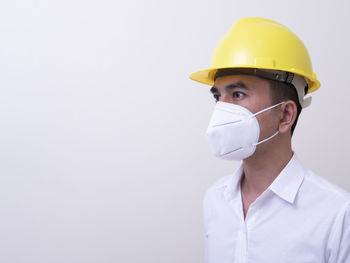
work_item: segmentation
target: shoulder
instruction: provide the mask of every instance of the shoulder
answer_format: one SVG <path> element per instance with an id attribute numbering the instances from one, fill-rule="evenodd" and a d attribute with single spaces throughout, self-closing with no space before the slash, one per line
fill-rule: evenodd
<path id="1" fill-rule="evenodd" d="M 332 200 L 333 201 L 343 205 L 348 204 L 350 203 L 350 193 L 346 191 L 346 190 L 324 178 L 320 176 L 309 170 L 305 173 L 304 181 L 303 184 L 306 189 L 307 190 L 311 193 L 316 196 L 322 197 L 322 199 Z"/>
<path id="2" fill-rule="evenodd" d="M 305 170 L 305 175 L 297 196 L 296 201 L 296 205 L 301 208 L 306 209 L 303 211 L 307 211 L 323 220 L 323 223 L 327 222 L 331 225 L 338 218 L 343 216 L 349 211 L 350 205 L 350 193 L 343 189 L 339 186 L 320 176 L 309 170 Z"/>

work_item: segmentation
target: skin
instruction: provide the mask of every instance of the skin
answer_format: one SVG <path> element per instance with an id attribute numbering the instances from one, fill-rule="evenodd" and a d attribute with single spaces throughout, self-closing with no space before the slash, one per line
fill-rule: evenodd
<path id="1" fill-rule="evenodd" d="M 292 157 L 293 153 L 291 146 L 291 128 L 296 118 L 297 112 L 296 104 L 290 100 L 286 100 L 283 104 L 262 113 L 256 116 L 260 127 L 260 134 L 259 141 L 264 139 L 279 131 L 277 135 L 271 139 L 261 144 L 257 145 L 256 150 L 253 155 L 243 160 L 243 168 L 244 174 L 241 181 L 241 189 L 244 217 L 245 218 L 249 210 L 249 206 L 267 189 L 282 170 L 288 163 Z M 239 105 L 244 107 L 254 113 L 273 105 L 271 98 L 269 84 L 267 81 L 258 77 L 247 75 L 230 75 L 217 78 L 213 87 L 211 90 L 216 100 Z"/>

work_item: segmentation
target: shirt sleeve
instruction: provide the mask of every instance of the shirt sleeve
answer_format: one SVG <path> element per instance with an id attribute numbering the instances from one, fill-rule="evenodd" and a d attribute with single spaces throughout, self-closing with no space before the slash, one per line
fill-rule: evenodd
<path id="1" fill-rule="evenodd" d="M 350 203 L 348 203 L 342 210 L 337 217 L 332 229 L 330 237 L 329 248 L 330 253 L 328 263 L 346 263 L 350 262 Z"/>
<path id="2" fill-rule="evenodd" d="M 203 208 L 203 233 L 205 248 L 204 255 L 205 253 L 205 263 L 209 263 L 208 250 L 208 223 L 210 215 L 210 204 L 208 196 L 208 191 L 207 191 L 204 196 L 202 206 L 203 204 L 202 210 Z"/>

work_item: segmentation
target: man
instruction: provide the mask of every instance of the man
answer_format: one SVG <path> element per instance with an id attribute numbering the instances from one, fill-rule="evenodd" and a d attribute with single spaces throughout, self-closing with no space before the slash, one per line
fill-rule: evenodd
<path id="1" fill-rule="evenodd" d="M 232 175 L 224 176 L 208 189 L 203 200 L 204 224 L 206 248 L 206 262 L 211 263 L 326 263 L 350 263 L 350 195 L 340 188 L 304 168 L 291 147 L 291 138 L 301 110 L 310 104 L 312 98 L 304 96 L 318 89 L 320 84 L 312 70 L 311 62 L 305 46 L 289 29 L 272 20 L 260 18 L 245 18 L 238 20 L 216 48 L 209 68 L 192 73 L 189 78 L 212 86 L 211 90 L 217 102 L 207 132 L 209 144 L 215 156 L 225 159 L 242 161 L 241 165 Z"/>

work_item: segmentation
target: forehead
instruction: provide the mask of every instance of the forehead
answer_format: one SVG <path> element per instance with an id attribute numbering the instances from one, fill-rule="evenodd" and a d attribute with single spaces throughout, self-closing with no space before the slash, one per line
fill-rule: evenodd
<path id="1" fill-rule="evenodd" d="M 269 83 L 268 81 L 258 77 L 250 75 L 229 75 L 225 76 L 219 77 L 215 80 L 214 86 L 219 92 L 224 91 L 226 87 L 231 86 L 229 85 L 241 83 L 245 85 L 237 85 L 237 87 L 240 87 L 246 89 L 251 92 L 256 93 L 260 93 L 269 94 Z"/>

